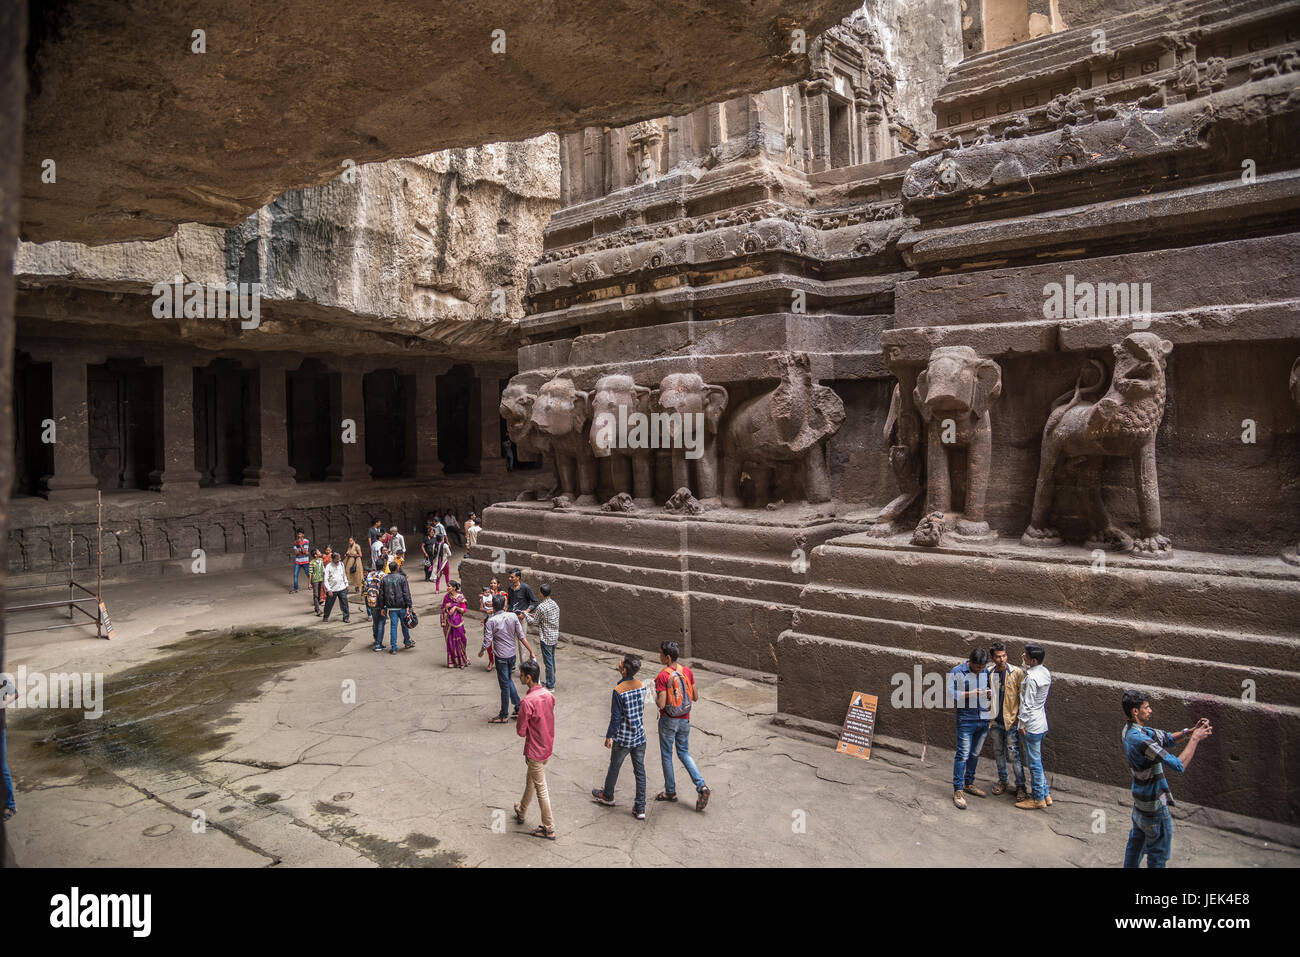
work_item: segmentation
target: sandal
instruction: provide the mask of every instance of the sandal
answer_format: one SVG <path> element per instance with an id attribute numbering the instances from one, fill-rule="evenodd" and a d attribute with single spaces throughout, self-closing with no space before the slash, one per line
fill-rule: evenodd
<path id="1" fill-rule="evenodd" d="M 510 719 L 498 716 L 490 719 L 489 722 L 491 724 L 507 724 Z"/>
<path id="2" fill-rule="evenodd" d="M 520 805 L 517 803 L 513 805 L 514 814 L 518 824 L 525 824 L 525 818 L 521 812 Z"/>
<path id="3" fill-rule="evenodd" d="M 698 792 L 696 807 L 697 812 L 703 811 L 706 807 L 711 793 L 710 789 L 706 786 Z"/>
<path id="4" fill-rule="evenodd" d="M 675 793 L 671 794 L 665 792 L 661 792 L 653 799 L 658 802 L 677 802 L 678 798 Z"/>
<path id="5" fill-rule="evenodd" d="M 556 841 L 556 836 L 553 830 L 548 832 L 545 826 L 539 825 L 536 829 L 530 832 L 530 836 L 541 838 L 552 841 Z"/>

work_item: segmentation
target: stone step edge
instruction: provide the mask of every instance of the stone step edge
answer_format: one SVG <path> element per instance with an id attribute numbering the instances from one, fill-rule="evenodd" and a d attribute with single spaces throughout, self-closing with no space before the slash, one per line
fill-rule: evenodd
<path id="1" fill-rule="evenodd" d="M 777 640 L 778 644 L 788 638 L 794 641 L 805 640 L 899 655 L 923 656 L 943 662 L 950 662 L 954 666 L 962 662 L 963 658 L 934 652 L 919 652 L 913 649 L 903 649 L 804 633 L 791 628 L 781 632 Z M 1158 697 L 1212 701 L 1221 706 L 1239 711 L 1248 705 L 1239 698 L 1153 685 L 1142 685 L 1143 689 Z M 1071 672 L 1053 672 L 1053 680 L 1062 679 L 1075 684 L 1090 684 L 1122 691 L 1132 686 L 1112 679 Z M 1260 709 L 1281 717 L 1300 721 L 1300 706 L 1251 702 Z"/>

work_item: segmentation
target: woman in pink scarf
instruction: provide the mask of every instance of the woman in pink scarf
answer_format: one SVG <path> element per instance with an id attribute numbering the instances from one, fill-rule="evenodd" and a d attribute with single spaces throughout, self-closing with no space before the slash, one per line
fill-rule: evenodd
<path id="1" fill-rule="evenodd" d="M 459 582 L 451 581 L 441 607 L 441 621 L 446 643 L 448 668 L 466 668 L 469 664 L 466 652 L 467 640 L 464 624 L 464 615 L 466 611 L 466 601 L 460 590 Z"/>

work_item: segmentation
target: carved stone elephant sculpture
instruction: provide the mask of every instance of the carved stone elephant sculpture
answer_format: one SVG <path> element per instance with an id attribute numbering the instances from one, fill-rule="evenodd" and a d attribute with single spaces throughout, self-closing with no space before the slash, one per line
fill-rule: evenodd
<path id="1" fill-rule="evenodd" d="M 536 434 L 536 440 L 555 460 L 561 495 L 572 497 L 575 505 L 596 505 L 596 463 L 585 431 L 590 417 L 591 399 L 589 392 L 576 389 L 571 379 L 558 377 L 543 384 L 532 404 L 530 422 Z"/>
<path id="2" fill-rule="evenodd" d="M 991 429 L 988 408 L 1001 394 L 1001 371 L 995 360 L 980 357 L 971 347 L 949 346 L 934 348 L 924 371 L 920 372 L 912 395 L 926 430 L 926 512 L 913 534 L 912 544 L 937 547 L 948 528 L 953 507 L 950 450 L 966 448 L 966 497 L 964 510 L 955 516 L 954 532 L 961 537 L 976 539 L 995 537 L 984 517 L 991 458 Z"/>
<path id="3" fill-rule="evenodd" d="M 1150 332 L 1135 332 L 1113 347 L 1115 362 L 1109 390 L 1097 401 L 1087 401 L 1085 397 L 1098 392 L 1105 381 L 1105 369 L 1095 359 L 1092 364 L 1100 370 L 1095 384 L 1084 388 L 1082 372 L 1074 389 L 1058 398 L 1045 426 L 1031 524 L 1022 537 L 1021 544 L 1041 546 L 1061 545 L 1062 537 L 1050 524 L 1056 465 L 1061 458 L 1085 460 L 1090 534 L 1085 547 L 1109 550 L 1129 550 L 1137 557 L 1165 558 L 1173 551 L 1170 541 L 1163 536 L 1156 466 L 1156 434 L 1164 413 L 1166 396 L 1165 365 L 1173 344 Z M 1141 537 L 1134 539 L 1112 524 L 1101 495 L 1101 471 L 1105 456 L 1128 457 L 1134 465 Z"/>
<path id="4" fill-rule="evenodd" d="M 921 419 L 904 396 L 900 382 L 894 386 L 883 434 L 885 442 L 889 444 L 889 461 L 900 493 L 878 513 L 874 525 L 868 526 L 867 533 L 874 537 L 887 537 L 901 530 L 898 526 L 905 518 L 907 512 L 921 496 L 923 481 L 923 460 L 921 454 Z"/>
<path id="5" fill-rule="evenodd" d="M 589 440 L 595 458 L 610 458 L 614 494 L 632 494 L 636 507 L 653 507 L 653 465 L 650 436 L 651 388 L 637 385 L 630 375 L 616 374 L 601 377 L 596 383 L 591 400 L 592 417 Z"/>
<path id="6" fill-rule="evenodd" d="M 507 431 L 519 457 L 525 459 L 541 456 L 549 458 L 549 463 L 555 471 L 556 487 L 559 488 L 560 478 L 554 457 L 549 453 L 549 441 L 539 433 L 531 418 L 532 409 L 537 393 L 527 382 L 515 380 L 508 384 L 502 395 L 499 407 L 499 413 L 506 423 Z"/>
<path id="7" fill-rule="evenodd" d="M 776 389 L 741 402 L 730 415 L 723 432 L 723 504 L 728 507 L 741 507 L 740 478 L 742 470 L 750 472 L 754 480 L 759 508 L 767 504 L 773 468 L 794 463 L 803 469 L 805 499 L 811 503 L 830 500 L 830 483 L 825 454 L 825 440 L 838 431 L 845 418 L 844 403 L 831 389 L 812 382 L 810 361 L 807 354 L 780 354 L 777 360 L 782 369 L 782 379 Z"/>
<path id="8" fill-rule="evenodd" d="M 703 505 L 719 505 L 716 439 L 721 418 L 728 401 L 728 393 L 724 387 L 705 383 L 700 375 L 693 373 L 670 373 L 661 380 L 659 387 L 652 395 L 653 404 L 668 416 L 668 431 L 671 438 L 672 468 L 672 485 L 674 489 L 689 488 Z M 690 481 L 690 463 L 695 460 L 695 482 Z"/>

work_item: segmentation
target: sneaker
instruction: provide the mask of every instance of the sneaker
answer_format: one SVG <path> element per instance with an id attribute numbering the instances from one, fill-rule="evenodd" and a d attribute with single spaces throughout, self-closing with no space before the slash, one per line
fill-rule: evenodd
<path id="1" fill-rule="evenodd" d="M 1050 793 L 1048 793 L 1045 798 L 1045 806 L 1051 806 L 1053 802 Z"/>
<path id="2" fill-rule="evenodd" d="M 382 652 L 382 645 L 375 645 L 371 647 L 374 652 Z"/>
<path id="3" fill-rule="evenodd" d="M 614 806 L 615 802 L 612 800 L 605 797 L 603 790 L 604 789 L 598 788 L 591 791 L 592 796 L 596 803 L 606 806 Z"/>
<path id="4" fill-rule="evenodd" d="M 697 797 L 696 808 L 697 812 L 702 812 L 706 809 L 712 791 L 706 786 L 700 789 L 697 793 Z"/>
<path id="5" fill-rule="evenodd" d="M 635 819 L 639 821 L 644 821 L 646 818 L 646 814 L 644 810 L 634 810 L 633 814 Z"/>
<path id="6" fill-rule="evenodd" d="M 350 619 L 349 617 L 345 617 L 341 621 L 345 624 L 350 623 Z"/>
<path id="7" fill-rule="evenodd" d="M 1031 797 L 1025 800 L 1017 802 L 1016 807 L 1023 809 L 1044 809 L 1048 806 L 1045 800 L 1036 800 Z"/>
<path id="8" fill-rule="evenodd" d="M 994 786 L 991 792 L 992 795 L 997 796 L 1005 793 L 1008 787 L 1008 782 L 999 780 Z"/>
<path id="9" fill-rule="evenodd" d="M 965 792 L 981 798 L 987 797 L 987 793 L 976 785 L 971 784 L 964 787 Z"/>
<path id="10" fill-rule="evenodd" d="M 967 804 L 963 792 L 959 790 L 953 792 L 953 804 L 959 809 L 965 810 L 967 808 Z"/>
<path id="11" fill-rule="evenodd" d="M 415 647 L 415 643 L 413 642 L 404 642 L 404 649 L 409 649 Z"/>

